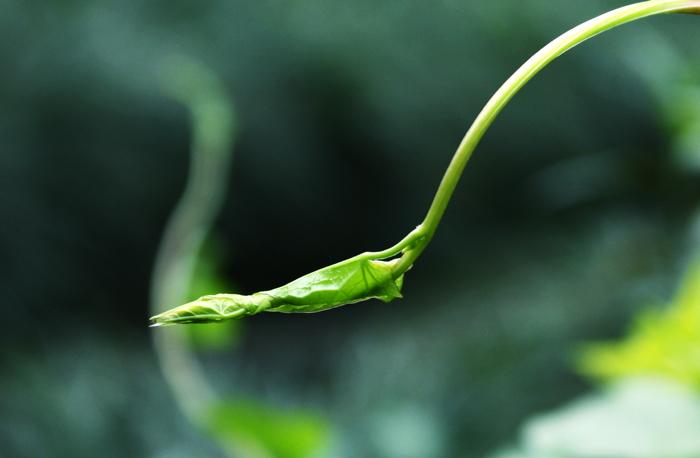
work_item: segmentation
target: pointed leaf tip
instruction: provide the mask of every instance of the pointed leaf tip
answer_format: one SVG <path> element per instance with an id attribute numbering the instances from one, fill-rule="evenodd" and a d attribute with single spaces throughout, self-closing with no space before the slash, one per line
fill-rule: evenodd
<path id="1" fill-rule="evenodd" d="M 154 323 L 153 327 L 179 324 L 220 322 L 225 320 L 237 318 L 247 315 L 254 315 L 270 307 L 271 298 L 261 294 L 255 294 L 248 296 L 233 294 L 217 294 L 204 296 L 193 301 L 164 312 L 151 318 Z"/>

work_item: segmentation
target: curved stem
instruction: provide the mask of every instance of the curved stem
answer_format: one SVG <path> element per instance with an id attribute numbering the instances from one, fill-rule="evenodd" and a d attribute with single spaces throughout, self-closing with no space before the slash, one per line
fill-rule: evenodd
<path id="1" fill-rule="evenodd" d="M 650 0 L 619 8 L 592 19 L 570 30 L 552 41 L 529 59 L 509 78 L 501 86 L 485 105 L 465 135 L 457 149 L 444 175 L 430 207 L 419 229 L 421 237 L 415 245 L 406 251 L 394 269 L 396 277 L 409 269 L 431 240 L 442 218 L 464 169 L 474 150 L 490 125 L 505 106 L 524 85 L 552 61 L 575 46 L 598 34 L 624 24 L 653 15 L 669 13 L 683 13 L 700 14 L 700 0 Z"/>
<path id="2" fill-rule="evenodd" d="M 151 292 L 151 313 L 159 313 L 168 304 L 184 302 L 187 298 L 195 267 L 203 242 L 208 235 L 224 198 L 233 139 L 234 114 L 227 100 L 226 94 L 217 79 L 198 63 L 182 57 L 169 62 L 164 69 L 164 87 L 169 95 L 183 103 L 190 111 L 193 128 L 191 162 L 185 190 L 166 226 L 156 258 L 153 272 Z M 166 380 L 169 385 L 180 408 L 193 424 L 201 426 L 204 416 L 217 397 L 191 349 L 184 329 L 172 328 L 153 334 L 156 353 Z"/>

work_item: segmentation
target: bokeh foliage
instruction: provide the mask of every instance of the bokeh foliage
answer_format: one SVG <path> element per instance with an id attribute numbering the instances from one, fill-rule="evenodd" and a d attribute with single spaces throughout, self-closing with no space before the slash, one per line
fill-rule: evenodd
<path id="1" fill-rule="evenodd" d="M 582 372 L 587 375 L 603 381 L 610 382 L 633 376 L 663 376 L 700 390 L 700 262 L 696 261 L 685 275 L 682 286 L 672 301 L 663 307 L 643 311 L 636 316 L 631 330 L 621 341 L 591 344 L 584 351 L 579 364 Z"/>

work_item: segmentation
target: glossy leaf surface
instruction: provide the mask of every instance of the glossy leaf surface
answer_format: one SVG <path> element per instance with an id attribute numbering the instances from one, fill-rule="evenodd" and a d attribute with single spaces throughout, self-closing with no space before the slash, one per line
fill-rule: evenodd
<path id="1" fill-rule="evenodd" d="M 382 261 L 369 259 L 359 256 L 307 274 L 282 287 L 249 295 L 227 294 L 209 295 L 170 310 L 151 318 L 155 326 L 176 324 L 218 322 L 266 311 L 293 313 L 313 313 L 374 298 L 387 302 L 400 297 L 403 276 L 393 279 L 393 268 L 395 261 Z"/>
<path id="2" fill-rule="evenodd" d="M 271 291 L 263 292 L 273 298 L 273 304 L 269 311 L 312 313 L 340 306 L 375 298 L 388 302 L 401 296 L 402 277 L 394 281 L 392 275 L 392 262 L 361 259 L 347 261 L 330 266 L 308 274 L 286 285 Z"/>

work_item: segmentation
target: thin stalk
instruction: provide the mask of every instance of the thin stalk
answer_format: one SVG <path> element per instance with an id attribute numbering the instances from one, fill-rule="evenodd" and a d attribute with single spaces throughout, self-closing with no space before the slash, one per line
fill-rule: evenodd
<path id="1" fill-rule="evenodd" d="M 481 139 L 496 117 L 519 90 L 539 72 L 555 59 L 577 45 L 603 32 L 624 24 L 654 15 L 672 13 L 681 13 L 700 14 L 700 0 L 650 0 L 619 8 L 592 19 L 570 30 L 552 41 L 529 59 L 509 78 L 502 85 L 489 100 L 478 115 L 460 143 L 444 175 L 430 207 L 421 225 L 411 233 L 415 244 L 407 250 L 393 269 L 397 278 L 411 267 L 433 237 L 463 172 L 465 167 Z"/>
<path id="2" fill-rule="evenodd" d="M 488 101 L 468 130 L 456 151 L 443 177 L 423 222 L 396 244 L 386 250 L 364 253 L 310 273 L 282 287 L 247 296 L 226 294 L 205 296 L 150 318 L 157 325 L 198 322 L 218 321 L 233 318 L 232 311 L 239 310 L 234 316 L 253 315 L 265 310 L 308 313 L 320 311 L 373 298 L 380 298 L 387 301 L 397 297 L 402 283 L 401 277 L 410 268 L 432 239 L 471 155 L 488 128 L 505 106 L 524 85 L 552 61 L 570 49 L 598 34 L 624 24 L 653 15 L 671 13 L 683 13 L 700 14 L 700 0 L 650 0 L 616 9 L 583 23 L 555 39 L 526 61 L 496 92 Z M 362 269 L 379 269 L 388 268 L 370 279 L 363 276 L 363 282 L 349 281 Z M 385 260 L 394 257 L 390 262 L 372 263 L 367 261 Z M 272 296 L 282 307 L 272 307 Z M 364 285 L 362 289 L 353 289 L 356 284 Z"/>
<path id="3" fill-rule="evenodd" d="M 165 228 L 155 261 L 151 290 L 151 310 L 153 314 L 158 313 L 168 304 L 179 303 L 186 300 L 202 245 L 211 230 L 224 198 L 231 155 L 234 115 L 223 89 L 216 78 L 200 65 L 185 58 L 177 58 L 164 67 L 164 88 L 168 94 L 182 102 L 190 111 L 193 128 L 191 159 L 186 187 Z M 202 427 L 205 415 L 217 398 L 189 344 L 185 329 L 171 328 L 153 334 L 156 353 L 166 380 L 173 392 L 174 396 L 182 411 L 193 424 Z"/>

